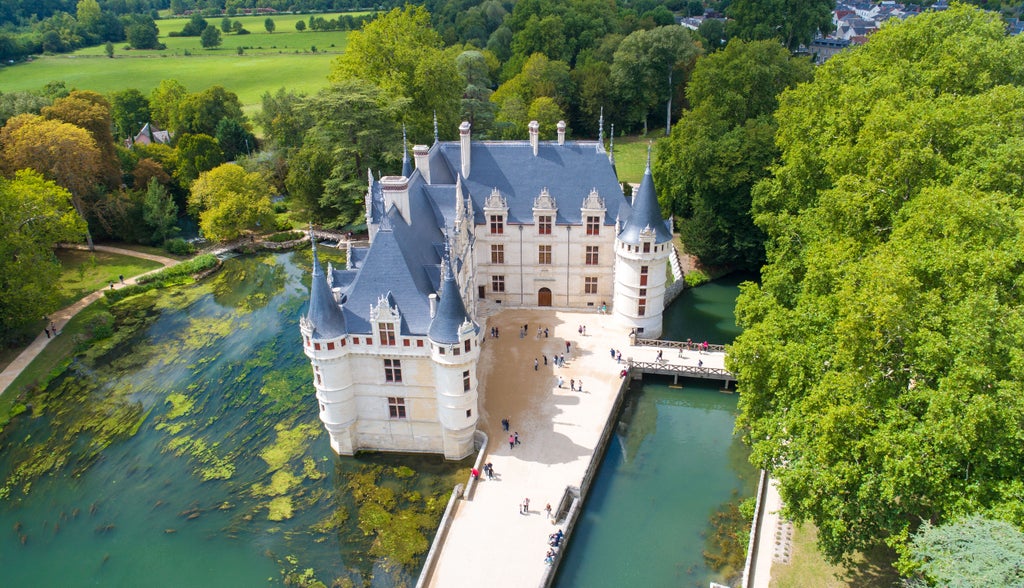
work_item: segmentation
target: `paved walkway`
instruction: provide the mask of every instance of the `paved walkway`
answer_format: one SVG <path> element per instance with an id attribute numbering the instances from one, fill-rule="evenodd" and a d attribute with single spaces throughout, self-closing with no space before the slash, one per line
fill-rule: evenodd
<path id="1" fill-rule="evenodd" d="M 4 392 L 17 377 L 42 351 L 52 340 L 44 333 L 40 333 L 33 342 L 6 367 L 0 374 L 0 395 Z M 102 289 L 86 296 L 67 308 L 51 313 L 48 317 L 55 323 L 58 333 L 62 331 L 69 320 L 83 309 L 104 295 Z M 171 258 L 139 252 L 131 250 L 108 246 L 96 245 L 94 250 L 136 257 L 159 262 L 163 264 L 165 268 L 175 265 L 180 261 Z M 125 279 L 125 285 L 135 284 L 137 278 L 160 270 L 161 268 Z M 75 245 L 66 248 L 87 249 L 87 247 Z M 115 290 L 124 287 L 120 284 L 115 284 Z"/>
<path id="2" fill-rule="evenodd" d="M 788 564 L 788 553 L 791 548 L 789 544 L 790 537 L 783 536 L 785 521 L 780 519 L 779 512 L 783 506 L 777 487 L 776 480 L 769 478 L 765 499 L 762 505 L 760 518 L 761 532 L 758 545 L 757 558 L 752 567 L 749 582 L 751 588 L 766 588 L 770 587 L 772 563 L 785 551 Z"/>

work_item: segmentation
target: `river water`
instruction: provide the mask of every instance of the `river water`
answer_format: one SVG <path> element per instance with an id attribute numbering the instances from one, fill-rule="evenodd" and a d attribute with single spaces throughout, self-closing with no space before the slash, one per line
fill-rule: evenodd
<path id="1" fill-rule="evenodd" d="M 747 463 L 748 451 L 733 434 L 737 396 L 719 392 L 720 382 L 680 379 L 682 388 L 671 388 L 671 378 L 646 377 L 624 402 L 616 433 L 610 442 L 560 566 L 556 585 L 560 587 L 707 587 L 711 581 L 730 583 L 741 570 L 742 561 L 730 563 L 715 571 L 704 555 L 721 556 L 713 519 L 737 517 L 736 503 L 756 493 L 757 472 Z M 730 343 L 739 332 L 732 315 L 740 281 L 754 277 L 734 275 L 685 292 L 665 311 L 665 339 Z"/>
<path id="2" fill-rule="evenodd" d="M 219 273 L 198 285 L 146 293 L 113 306 L 109 317 L 94 326 L 111 335 L 78 356 L 65 371 L 25 399 L 28 409 L 0 432 L 0 557 L 4 586 L 213 586 L 308 585 L 315 579 L 329 586 L 412 586 L 451 488 L 468 473 L 469 462 L 451 464 L 438 457 L 374 455 L 339 459 L 331 451 L 311 397 L 310 367 L 302 352 L 297 324 L 308 297 L 310 253 L 300 252 L 230 258 Z"/>

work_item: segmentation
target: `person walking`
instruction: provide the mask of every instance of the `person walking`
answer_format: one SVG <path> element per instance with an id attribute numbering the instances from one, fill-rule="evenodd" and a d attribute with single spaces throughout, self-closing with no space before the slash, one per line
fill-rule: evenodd
<path id="1" fill-rule="evenodd" d="M 537 371 L 538 371 L 539 365 L 539 360 L 536 358 L 535 357 L 534 364 L 534 370 Z"/>
<path id="2" fill-rule="evenodd" d="M 575 391 L 575 379 L 570 379 L 570 389 L 573 391 Z"/>
<path id="3" fill-rule="evenodd" d="M 513 438 L 514 442 L 514 445 L 519 445 L 520 443 L 518 432 L 514 432 Z"/>
<path id="4" fill-rule="evenodd" d="M 559 389 L 563 388 L 564 381 L 562 377 L 563 376 L 558 376 L 558 387 Z"/>
<path id="5" fill-rule="evenodd" d="M 51 338 L 50 331 L 49 327 L 47 325 L 44 329 L 47 339 Z"/>
<path id="6" fill-rule="evenodd" d="M 508 417 L 501 419 L 501 423 L 503 427 L 503 430 L 507 432 L 510 428 L 510 421 Z"/>
<path id="7" fill-rule="evenodd" d="M 515 440 L 514 436 L 510 435 L 509 440 L 510 450 L 514 448 L 515 444 Z"/>
<path id="8" fill-rule="evenodd" d="M 552 518 L 552 508 L 550 504 L 551 503 L 547 503 L 545 507 L 545 511 L 548 518 Z"/>
<path id="9" fill-rule="evenodd" d="M 548 359 L 546 355 L 542 355 L 543 361 L 543 363 L 546 367 L 548 364 Z"/>
<path id="10" fill-rule="evenodd" d="M 579 392 L 583 392 L 583 388 L 582 379 L 579 379 L 577 383 L 577 389 Z"/>
<path id="11" fill-rule="evenodd" d="M 529 505 L 530 501 L 528 497 L 523 499 L 523 501 L 521 505 L 521 511 L 520 509 L 521 514 L 529 514 Z"/>

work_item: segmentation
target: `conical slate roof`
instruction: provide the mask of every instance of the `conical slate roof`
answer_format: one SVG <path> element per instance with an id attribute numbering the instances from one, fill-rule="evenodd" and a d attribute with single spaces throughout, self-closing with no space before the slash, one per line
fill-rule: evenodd
<path id="1" fill-rule="evenodd" d="M 457 282 L 451 269 L 450 261 L 447 257 L 443 263 L 444 272 L 441 296 L 436 315 L 431 322 L 428 333 L 429 338 L 436 343 L 452 344 L 460 342 L 459 331 L 461 327 L 469 318 L 461 297 Z"/>
<path id="2" fill-rule="evenodd" d="M 347 333 L 344 316 L 341 309 L 335 301 L 317 256 L 315 238 L 311 235 L 313 251 L 313 271 L 309 307 L 307 318 L 313 326 L 314 337 L 325 339 L 334 338 Z"/>
<path id="3" fill-rule="evenodd" d="M 654 231 L 656 244 L 672 241 L 672 235 L 662 217 L 660 206 L 658 202 L 650 167 L 650 156 L 648 156 L 647 166 L 640 186 L 632 204 L 632 212 L 626 221 L 618 237 L 623 243 L 639 245 L 641 232 L 648 228 Z"/>

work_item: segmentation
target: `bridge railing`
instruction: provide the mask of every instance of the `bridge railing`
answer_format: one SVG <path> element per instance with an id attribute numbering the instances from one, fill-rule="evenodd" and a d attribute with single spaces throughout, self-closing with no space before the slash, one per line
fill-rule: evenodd
<path id="1" fill-rule="evenodd" d="M 695 350 L 702 350 L 702 342 L 690 342 L 655 339 L 648 339 L 636 338 L 633 345 L 660 348 Z M 710 352 L 725 352 L 725 345 L 719 344 L 709 344 L 706 350 Z"/>
<path id="2" fill-rule="evenodd" d="M 676 373 L 682 375 L 691 375 L 699 377 L 716 377 L 722 379 L 733 379 L 732 373 L 727 370 L 720 368 L 674 364 L 663 361 L 661 362 L 648 362 L 632 360 L 629 363 L 629 367 L 645 371 L 669 373 Z"/>

